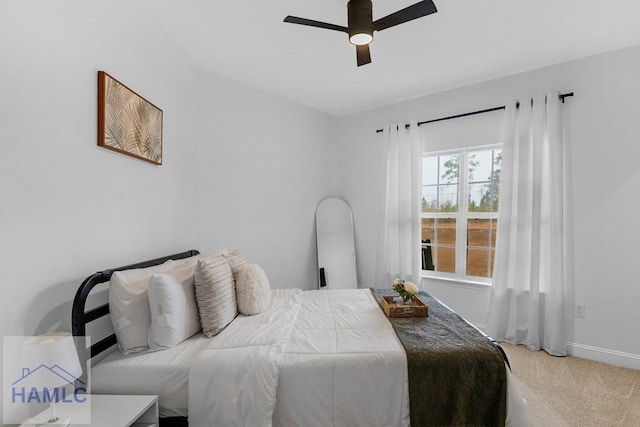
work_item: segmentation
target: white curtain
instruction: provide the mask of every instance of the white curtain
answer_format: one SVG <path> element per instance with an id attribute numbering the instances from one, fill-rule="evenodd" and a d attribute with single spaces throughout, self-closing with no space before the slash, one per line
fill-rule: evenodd
<path id="1" fill-rule="evenodd" d="M 487 331 L 496 340 L 526 345 L 530 349 L 543 349 L 553 355 L 566 355 L 567 333 L 572 294 L 565 272 L 566 253 L 564 187 L 564 145 L 562 107 L 557 92 L 507 104 L 503 133 L 503 155 L 495 265 Z"/>
<path id="2" fill-rule="evenodd" d="M 421 185 L 422 147 L 419 127 L 414 121 L 408 128 L 403 124 L 386 127 L 382 133 L 384 148 L 384 176 L 383 191 L 380 200 L 376 272 L 376 287 L 388 289 L 395 278 L 413 281 L 420 287 L 421 259 L 421 238 L 420 234 L 421 220 Z"/>

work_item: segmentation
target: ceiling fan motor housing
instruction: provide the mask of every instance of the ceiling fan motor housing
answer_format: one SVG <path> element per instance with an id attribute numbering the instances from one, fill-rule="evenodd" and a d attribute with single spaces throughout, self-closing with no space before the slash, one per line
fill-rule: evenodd
<path id="1" fill-rule="evenodd" d="M 350 0 L 347 5 L 348 11 L 348 32 L 350 40 L 355 34 L 368 34 L 373 38 L 372 0 Z"/>

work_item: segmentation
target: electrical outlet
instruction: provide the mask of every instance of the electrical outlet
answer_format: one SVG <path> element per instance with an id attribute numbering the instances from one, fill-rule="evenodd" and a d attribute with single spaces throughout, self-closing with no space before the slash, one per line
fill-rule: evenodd
<path id="1" fill-rule="evenodd" d="M 586 306 L 587 305 L 575 303 L 574 313 L 574 317 L 579 318 L 585 318 L 586 312 Z"/>

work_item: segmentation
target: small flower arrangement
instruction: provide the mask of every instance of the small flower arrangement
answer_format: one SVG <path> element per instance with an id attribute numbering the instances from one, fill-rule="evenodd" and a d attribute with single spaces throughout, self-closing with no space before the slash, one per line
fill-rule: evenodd
<path id="1" fill-rule="evenodd" d="M 395 279 L 393 283 L 392 289 L 399 294 L 399 296 L 403 298 L 404 302 L 413 301 L 415 298 L 419 290 L 416 284 L 409 281 L 405 281 L 401 279 Z"/>

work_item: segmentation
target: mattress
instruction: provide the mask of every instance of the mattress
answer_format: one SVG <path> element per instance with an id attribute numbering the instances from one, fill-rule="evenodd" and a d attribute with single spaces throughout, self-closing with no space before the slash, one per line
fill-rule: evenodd
<path id="1" fill-rule="evenodd" d="M 159 413 L 160 417 L 187 416 L 188 410 L 188 385 L 189 369 L 194 358 L 209 341 L 203 334 L 199 333 L 173 348 L 155 352 L 146 352 L 124 356 L 118 351 L 111 354 L 104 359 L 92 369 L 90 382 L 92 393 L 101 394 L 142 394 L 159 396 Z"/>

